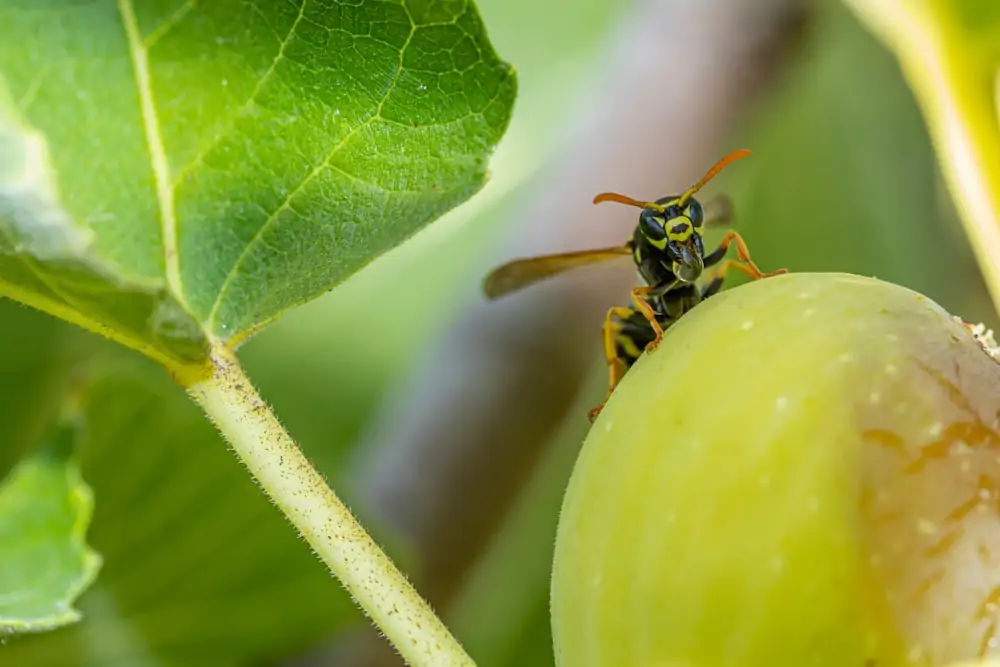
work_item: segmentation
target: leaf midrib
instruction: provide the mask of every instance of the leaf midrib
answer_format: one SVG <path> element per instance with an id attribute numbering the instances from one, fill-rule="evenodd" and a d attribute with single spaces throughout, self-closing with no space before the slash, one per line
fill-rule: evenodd
<path id="1" fill-rule="evenodd" d="M 177 225 L 174 204 L 173 190 L 171 186 L 169 164 L 161 134 L 152 90 L 147 49 L 141 36 L 132 0 L 116 0 L 128 43 L 140 104 L 140 108 L 155 181 L 157 200 L 160 212 L 161 233 L 164 255 L 164 263 L 168 289 L 180 303 L 186 304 L 182 285 L 177 244 Z"/>
<path id="2" fill-rule="evenodd" d="M 159 207 L 165 269 L 168 288 L 178 301 L 187 308 L 181 276 L 174 194 L 175 190 L 170 174 L 170 166 L 161 134 L 152 87 L 148 55 L 149 41 L 143 39 L 134 10 L 134 0 L 116 0 L 127 39 L 137 90 L 140 100 L 140 109 L 156 187 L 157 202 Z M 227 274 L 206 320 L 202 322 L 203 330 L 211 337 L 217 325 L 218 314 L 232 283 L 250 252 L 281 212 L 286 209 L 297 194 L 320 173 L 331 166 L 332 160 L 358 133 L 380 119 L 384 105 L 396 87 L 403 71 L 405 53 L 416 31 L 416 23 L 410 15 L 410 32 L 399 52 L 399 60 L 396 71 L 385 92 L 370 116 L 352 129 L 331 149 L 320 163 L 290 192 L 249 241 Z M 281 59 L 290 37 L 304 15 L 307 0 L 303 0 L 297 17 L 267 73 L 258 84 L 258 89 Z M 195 3 L 190 0 L 167 23 L 171 28 L 188 13 Z"/>

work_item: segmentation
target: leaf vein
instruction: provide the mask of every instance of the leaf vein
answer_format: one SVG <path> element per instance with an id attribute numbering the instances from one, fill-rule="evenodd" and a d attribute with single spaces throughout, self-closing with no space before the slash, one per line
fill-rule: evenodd
<path id="1" fill-rule="evenodd" d="M 143 41 L 143 47 L 148 51 L 165 36 L 179 25 L 184 18 L 197 6 L 199 0 L 186 0 L 173 14 L 166 19 L 146 36 Z"/>
<path id="2" fill-rule="evenodd" d="M 285 56 L 285 50 L 290 42 L 304 16 L 308 0 L 303 0 L 299 6 L 299 12 L 284 39 L 279 39 L 279 49 L 266 70 L 256 84 L 248 99 L 239 110 L 232 116 L 227 128 L 216 135 L 189 163 L 179 170 L 170 187 L 175 190 L 183 181 L 184 177 L 202 164 L 204 160 L 219 143 L 225 137 L 231 134 L 237 120 L 245 116 L 249 109 L 254 106 L 265 84 L 275 72 L 278 64 Z M 257 8 L 256 3 L 251 2 L 250 6 L 263 18 L 263 13 Z"/>
<path id="3" fill-rule="evenodd" d="M 417 28 L 411 17 L 411 28 L 407 39 L 400 50 L 398 66 L 394 75 L 371 117 L 360 123 L 335 144 L 320 164 L 315 167 L 285 198 L 283 202 L 265 221 L 246 245 L 225 278 L 208 317 L 208 331 L 214 331 L 219 310 L 236 276 L 252 249 L 275 222 L 283 211 L 287 209 L 293 199 L 321 173 L 331 166 L 332 161 L 347 144 L 360 132 L 380 119 L 383 107 L 397 86 L 404 67 L 405 54 L 416 32 Z"/>
<path id="4" fill-rule="evenodd" d="M 387 195 L 387 198 L 393 195 L 423 195 L 427 193 L 422 190 L 390 189 L 383 186 L 360 177 L 340 167 L 333 165 L 326 166 L 330 171 L 338 173 L 350 180 Z M 289 202 L 288 208 L 294 212 Z"/>
<path id="5" fill-rule="evenodd" d="M 144 124 L 160 212 L 161 231 L 168 288 L 180 302 L 184 302 L 177 244 L 177 226 L 174 205 L 174 194 L 170 184 L 169 164 L 161 134 L 153 95 L 147 51 L 142 42 L 132 0 L 118 0 L 118 7 L 129 47 L 140 105 L 142 119 Z"/>
<path id="6" fill-rule="evenodd" d="M 302 0 L 297 17 L 293 22 L 286 36 L 280 43 L 278 52 L 263 75 L 257 83 L 244 107 L 238 115 L 242 115 L 251 105 L 255 104 L 258 97 L 265 83 L 273 74 L 276 69 L 278 64 L 285 56 L 285 51 L 287 47 L 304 17 L 308 0 Z"/>
<path id="7" fill-rule="evenodd" d="M 28 110 L 34 102 L 44 80 L 52 69 L 49 67 L 45 67 L 37 71 L 25 91 L 15 104 L 15 108 L 19 110 L 22 115 L 26 115 Z"/>

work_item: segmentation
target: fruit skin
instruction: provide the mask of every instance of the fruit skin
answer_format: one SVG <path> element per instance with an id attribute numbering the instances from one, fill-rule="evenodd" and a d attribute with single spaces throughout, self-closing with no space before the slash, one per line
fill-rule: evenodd
<path id="1" fill-rule="evenodd" d="M 745 284 L 701 304 L 668 331 L 660 347 L 634 365 L 593 426 L 579 456 L 564 499 L 554 557 L 551 609 L 557 666 L 564 667 L 849 667 L 948 664 L 988 652 L 994 640 L 1000 602 L 1000 421 L 1000 368 L 964 327 L 928 298 L 886 282 L 844 274 L 791 274 Z"/>

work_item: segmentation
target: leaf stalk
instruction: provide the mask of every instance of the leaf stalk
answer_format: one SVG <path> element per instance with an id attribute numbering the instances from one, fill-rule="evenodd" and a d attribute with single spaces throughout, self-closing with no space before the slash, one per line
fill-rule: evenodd
<path id="1" fill-rule="evenodd" d="M 222 343 L 213 345 L 213 374 L 207 379 L 179 380 L 211 419 L 266 493 L 296 528 L 406 661 L 416 667 L 475 667 L 472 660 L 434 612 L 366 531 L 304 455 L 251 384 L 233 352 Z"/>

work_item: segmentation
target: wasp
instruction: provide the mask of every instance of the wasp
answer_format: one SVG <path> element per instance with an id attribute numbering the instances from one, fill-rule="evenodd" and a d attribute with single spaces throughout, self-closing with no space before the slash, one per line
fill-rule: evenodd
<path id="1" fill-rule="evenodd" d="M 555 254 L 515 260 L 496 268 L 485 278 L 484 291 L 488 299 L 495 299 L 568 270 L 630 255 L 644 284 L 631 290 L 631 306 L 614 306 L 608 310 L 603 325 L 603 347 L 609 370 L 609 386 L 603 402 L 589 412 L 588 417 L 593 421 L 626 373 L 644 352 L 651 352 L 659 345 L 665 330 L 698 304 L 721 290 L 727 272 L 734 268 L 755 280 L 787 273 L 786 268 L 763 274 L 752 260 L 744 240 L 737 232 L 730 230 L 712 253 L 706 254 L 702 234 L 706 226 L 731 222 L 731 207 L 727 198 L 720 196 L 703 205 L 693 196 L 729 164 L 750 154 L 748 149 L 740 149 L 722 158 L 700 179 L 682 194 L 663 197 L 654 201 L 636 200 L 621 194 L 609 192 L 598 194 L 592 203 L 613 202 L 641 208 L 639 219 L 631 238 L 621 246 Z M 716 267 L 713 277 L 701 286 L 698 282 L 708 267 Z M 737 259 L 724 259 L 731 244 L 736 245 Z"/>

